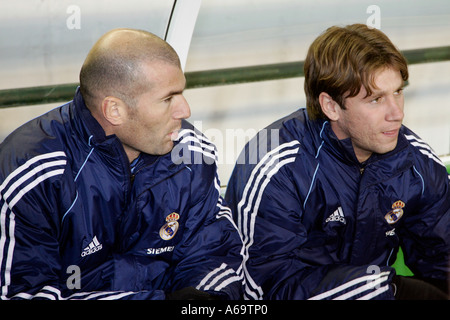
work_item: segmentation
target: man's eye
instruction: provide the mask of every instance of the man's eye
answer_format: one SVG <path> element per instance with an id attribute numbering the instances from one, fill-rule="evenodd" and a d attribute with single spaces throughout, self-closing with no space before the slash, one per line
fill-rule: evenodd
<path id="1" fill-rule="evenodd" d="M 403 89 L 400 89 L 395 92 L 393 93 L 396 95 L 401 95 L 403 93 Z"/>
<path id="2" fill-rule="evenodd" d="M 165 99 L 164 98 L 164 102 L 169 103 L 172 101 L 173 96 L 169 97 Z"/>
<path id="3" fill-rule="evenodd" d="M 370 102 L 374 104 L 379 103 L 381 99 L 381 97 L 377 97 L 373 99 L 370 101 Z"/>

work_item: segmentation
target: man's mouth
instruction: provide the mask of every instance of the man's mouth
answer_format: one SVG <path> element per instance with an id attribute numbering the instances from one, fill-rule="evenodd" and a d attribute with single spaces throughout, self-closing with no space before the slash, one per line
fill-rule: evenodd
<path id="1" fill-rule="evenodd" d="M 384 131 L 383 134 L 389 137 L 394 137 L 398 135 L 399 129 L 392 129 L 394 130 Z"/>
<path id="2" fill-rule="evenodd" d="M 179 129 L 173 131 L 169 134 L 172 141 L 177 141 L 178 139 Z"/>

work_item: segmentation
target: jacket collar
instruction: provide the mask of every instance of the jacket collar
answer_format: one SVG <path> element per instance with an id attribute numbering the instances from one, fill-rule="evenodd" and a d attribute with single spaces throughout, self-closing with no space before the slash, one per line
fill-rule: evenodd
<path id="1" fill-rule="evenodd" d="M 408 143 L 405 137 L 402 132 L 404 131 L 404 127 L 400 130 L 396 147 L 392 151 L 382 154 L 373 153 L 368 160 L 362 163 L 359 162 L 357 158 L 350 138 L 339 140 L 333 131 L 329 122 L 324 120 L 317 121 L 317 126 L 321 128 L 321 137 L 329 150 L 338 158 L 345 162 L 363 167 L 367 165 L 389 157 L 399 152 L 407 147 Z"/>
<path id="2" fill-rule="evenodd" d="M 75 96 L 73 101 L 74 105 L 74 112 L 76 121 L 77 124 L 80 124 L 77 127 L 84 141 L 91 145 L 97 145 L 101 144 L 109 139 L 113 139 L 117 138 L 114 135 L 107 137 L 103 129 L 96 119 L 92 115 L 90 111 L 87 107 L 83 98 L 80 91 L 79 86 L 76 91 Z"/>
<path id="3" fill-rule="evenodd" d="M 129 172 L 129 162 L 127 156 L 119 139 L 114 135 L 107 136 L 99 123 L 92 115 L 90 111 L 87 107 L 82 96 L 79 88 L 77 88 L 74 98 L 72 110 L 73 112 L 73 120 L 77 133 L 85 144 L 86 147 L 90 149 L 95 149 L 102 154 L 103 159 L 113 167 L 122 168 L 123 172 Z"/>

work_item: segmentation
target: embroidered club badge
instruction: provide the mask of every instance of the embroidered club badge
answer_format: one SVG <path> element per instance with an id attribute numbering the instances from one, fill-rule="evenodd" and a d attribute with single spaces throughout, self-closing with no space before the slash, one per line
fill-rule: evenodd
<path id="1" fill-rule="evenodd" d="M 177 220 L 178 220 L 180 216 L 175 212 L 173 212 L 166 217 L 166 224 L 164 224 L 161 228 L 159 233 L 161 238 L 164 240 L 168 240 L 172 239 L 175 235 L 179 227 L 179 224 Z"/>
<path id="2" fill-rule="evenodd" d="M 385 219 L 389 224 L 393 224 L 397 222 L 402 217 L 403 213 L 403 208 L 405 207 L 405 203 L 403 201 L 399 200 L 395 202 L 394 202 L 392 206 L 392 208 L 393 210 L 389 212 L 385 215 Z"/>

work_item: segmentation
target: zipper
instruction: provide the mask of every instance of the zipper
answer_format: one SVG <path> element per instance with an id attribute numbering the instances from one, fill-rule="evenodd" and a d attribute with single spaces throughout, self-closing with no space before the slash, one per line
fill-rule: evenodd
<path id="1" fill-rule="evenodd" d="M 131 185 L 132 185 L 135 179 L 135 177 L 136 173 L 141 169 L 137 167 L 139 159 L 140 161 L 141 155 L 140 155 L 130 163 L 130 179 Z"/>
<path id="2" fill-rule="evenodd" d="M 370 165 L 371 165 L 372 162 L 365 161 L 365 162 L 359 164 L 360 167 L 359 168 L 360 175 L 362 175 L 365 171 L 366 168 Z"/>

